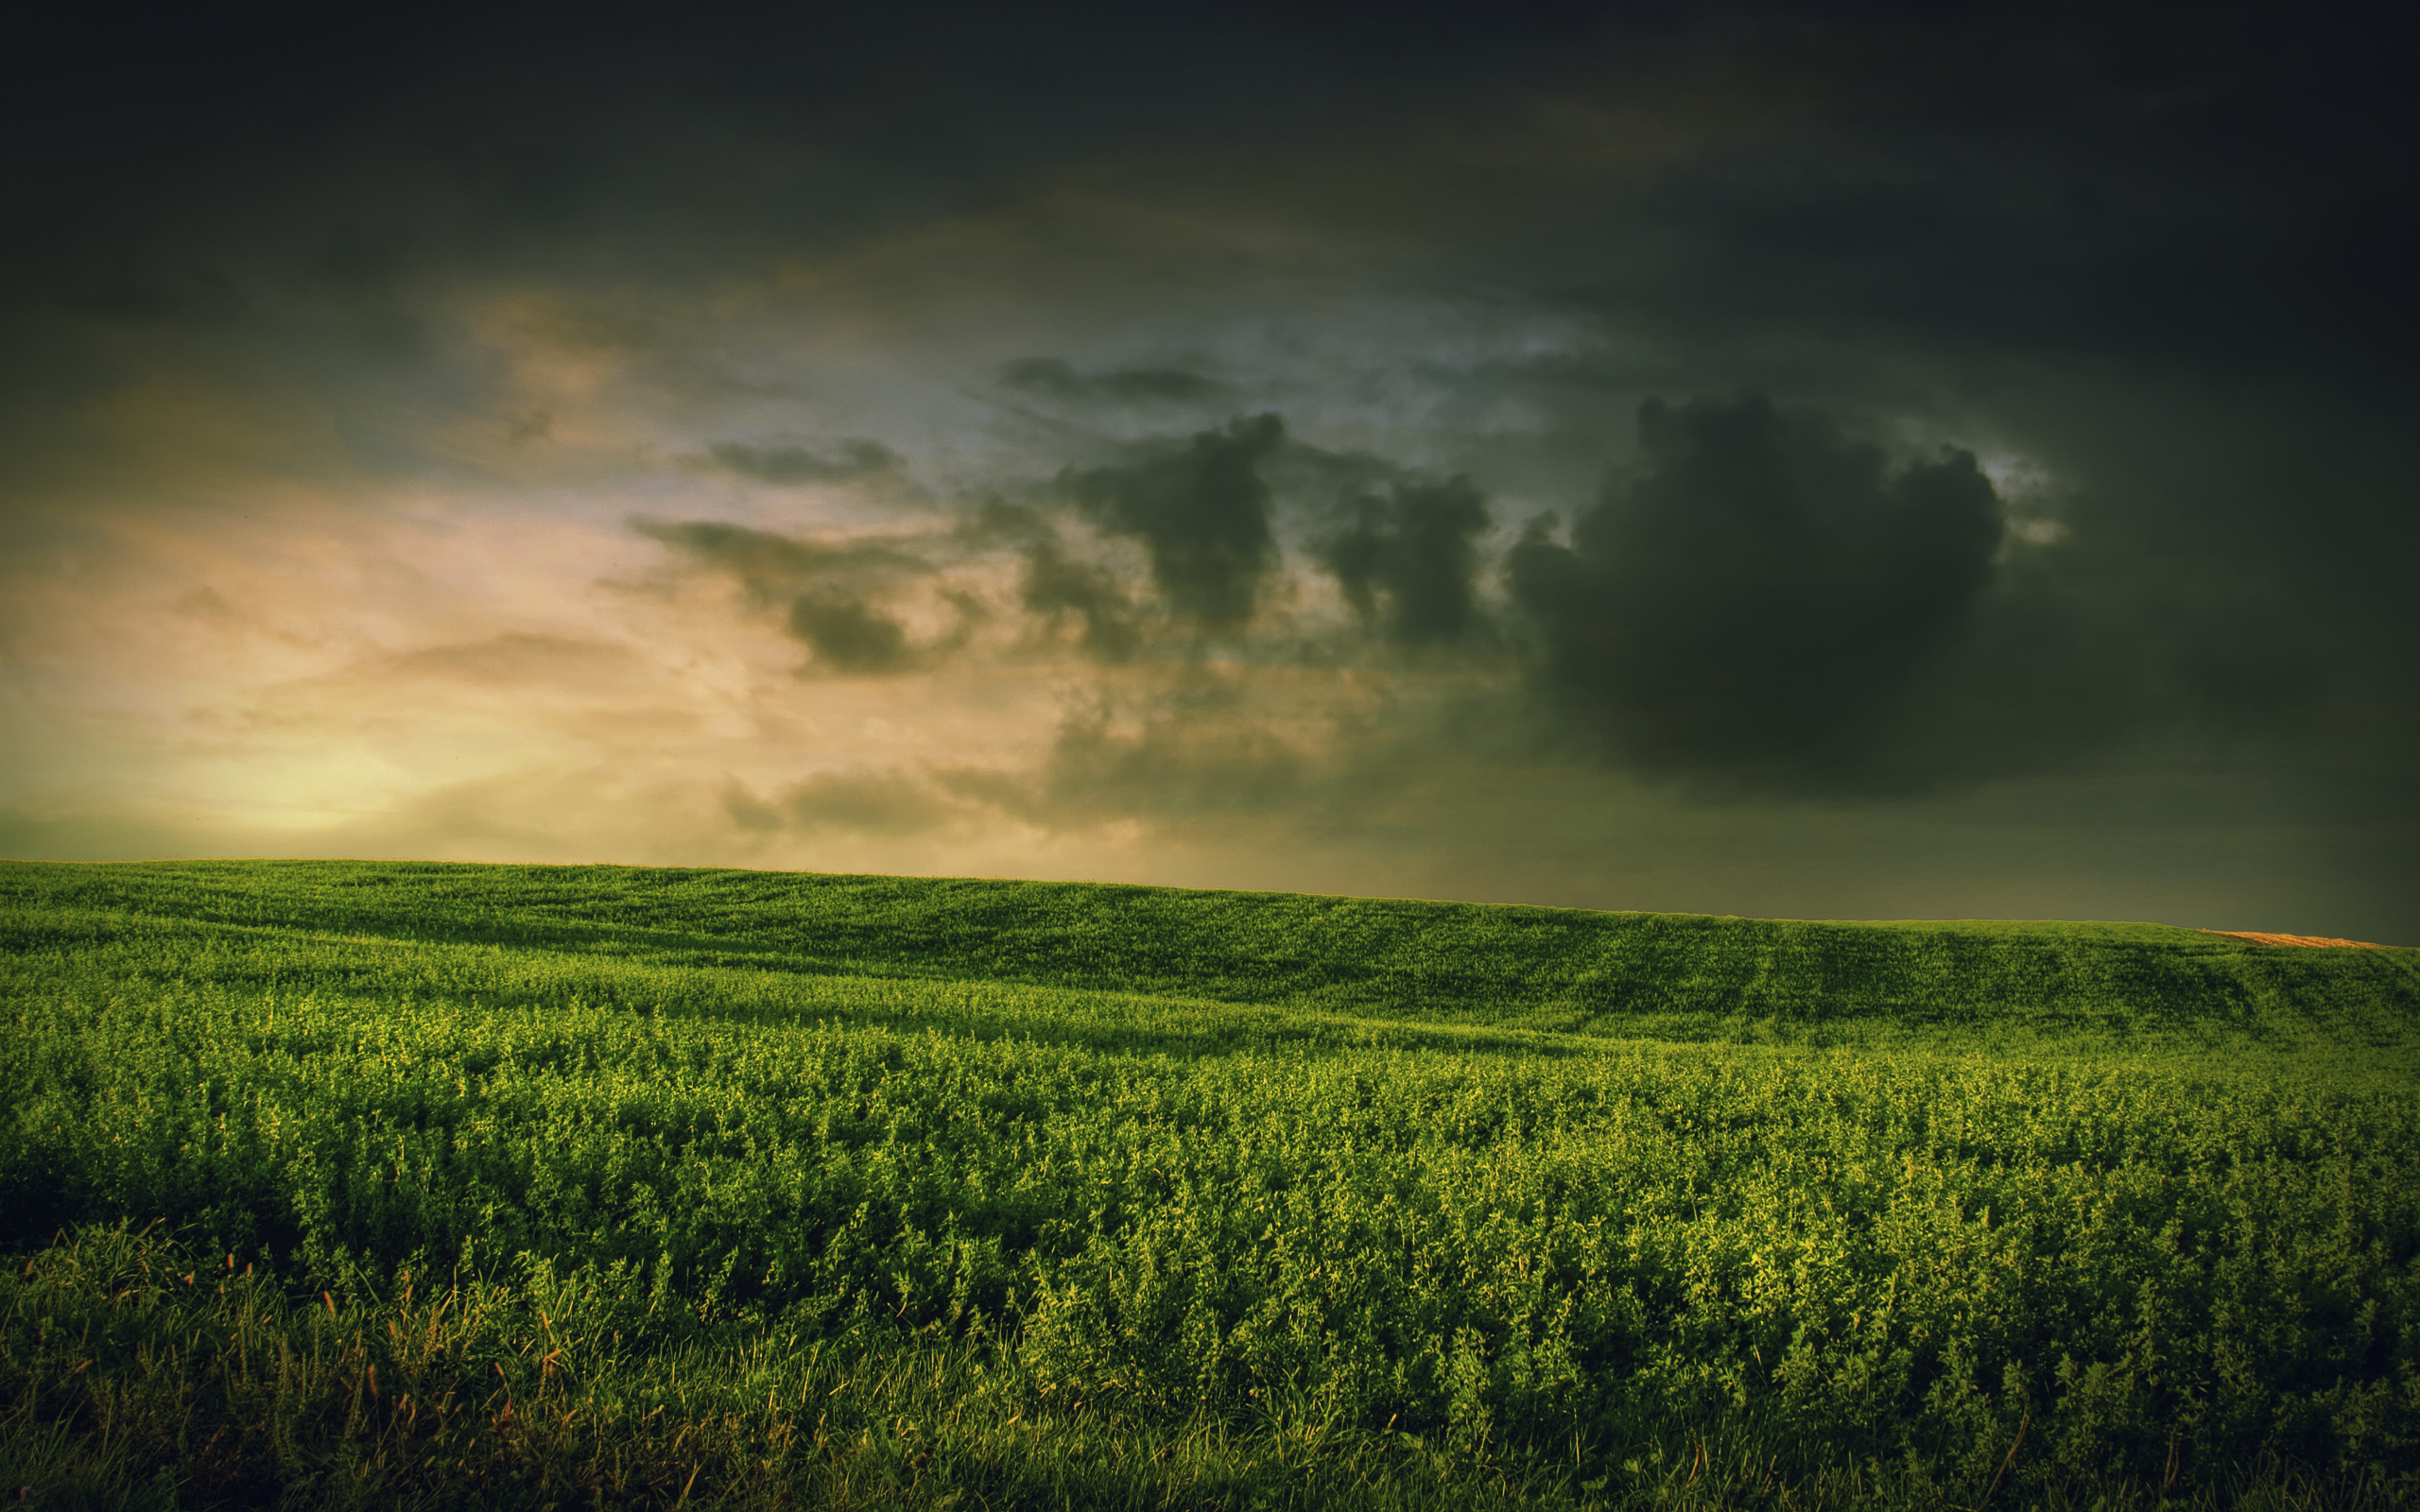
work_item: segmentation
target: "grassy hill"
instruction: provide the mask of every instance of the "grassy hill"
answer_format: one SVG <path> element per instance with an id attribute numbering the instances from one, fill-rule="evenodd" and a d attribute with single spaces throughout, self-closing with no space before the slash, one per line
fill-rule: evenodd
<path id="1" fill-rule="evenodd" d="M 1018 987 L 1367 1020 L 1684 1041 L 2006 1043 L 2026 1039 L 2045 1052 L 2257 1046 L 2278 1052 L 2343 1053 L 2347 1070 L 2403 1072 L 2420 1013 L 2420 950 L 2295 950 L 2157 924 L 1964 921 L 1836 923 L 1092 885 L 655 868 L 361 863 L 181 862 L 121 866 L 0 865 L 10 953 L 132 936 L 157 943 L 144 972 L 328 990 L 479 992 L 490 1001 L 813 1005 L 833 988 L 772 976 Z"/>
<path id="2" fill-rule="evenodd" d="M 0 864 L 0 1238 L 16 1249 L 0 1333 L 0 1479 L 44 1475 L 107 1498 L 513 1504 L 569 1500 L 948 1505 L 1547 1504 L 2053 1504 L 2280 1496 L 2393 1505 L 2420 1476 L 2420 952 L 2287 949 L 2147 924 L 1811 923 L 1113 886 L 660 869 L 334 863 Z"/>

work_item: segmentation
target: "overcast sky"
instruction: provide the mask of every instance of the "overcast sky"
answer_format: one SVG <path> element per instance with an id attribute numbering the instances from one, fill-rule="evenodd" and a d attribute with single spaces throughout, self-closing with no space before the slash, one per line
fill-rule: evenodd
<path id="1" fill-rule="evenodd" d="M 0 855 L 308 855 L 579 861 L 1067 878 L 1809 918 L 2110 918 L 2420 942 L 2420 424 L 2414 424 L 2415 63 L 2387 9 L 2054 6 L 943 7 L 627 7 L 361 12 L 53 6 L 10 43 L 0 307 Z"/>

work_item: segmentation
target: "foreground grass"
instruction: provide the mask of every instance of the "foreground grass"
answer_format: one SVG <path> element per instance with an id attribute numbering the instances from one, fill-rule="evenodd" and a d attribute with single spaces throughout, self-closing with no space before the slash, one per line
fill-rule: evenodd
<path id="1" fill-rule="evenodd" d="M 2280 952 L 2154 926 L 1822 926 L 1103 889 L 624 869 L 221 866 L 0 868 L 8 977 L 0 1067 L 0 1211 L 18 1251 L 0 1333 L 0 1457 L 57 1499 L 462 1504 L 692 1502 L 939 1505 L 1996 1504 L 2400 1504 L 2420 1475 L 2420 1118 L 2408 1066 L 2420 1003 L 2407 953 Z"/>
<path id="2" fill-rule="evenodd" d="M 932 1337 L 811 1342 L 781 1329 L 675 1319 L 640 1341 L 604 1329 L 615 1306 L 562 1282 L 399 1276 L 389 1294 L 294 1297 L 266 1280 L 143 1232 L 97 1228 L 38 1253 L 4 1285 L 11 1325 L 0 1363 L 18 1396 L 0 1424 L 0 1483 L 35 1487 L 34 1506 L 283 1505 L 302 1507 L 671 1506 L 890 1508 L 1666 1508 L 2031 1505 L 2056 1508 L 2387 1508 L 2409 1504 L 2408 1486 L 2387 1476 L 2263 1463 L 2165 1466 L 2157 1475 L 2021 1489 L 2016 1475 L 1972 1485 L 1918 1457 L 1891 1461 L 1840 1455 L 1785 1473 L 1781 1436 L 1720 1413 L 1663 1436 L 1617 1431 L 1551 1445 L 1462 1444 L 1341 1421 L 1290 1399 L 1266 1403 L 1241 1421 L 1201 1408 L 1174 1413 L 1070 1394 L 1020 1369 L 1013 1354 Z"/>

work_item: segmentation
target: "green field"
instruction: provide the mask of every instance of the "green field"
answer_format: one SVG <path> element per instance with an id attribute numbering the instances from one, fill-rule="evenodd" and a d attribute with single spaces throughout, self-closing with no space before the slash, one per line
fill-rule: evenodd
<path id="1" fill-rule="evenodd" d="M 662 869 L 349 863 L 0 864 L 0 1479 L 58 1505 L 1671 1506 L 2407 1505 L 2420 1492 L 2420 951 L 2288 950 L 2144 924 L 1815 923 L 1085 885 Z"/>

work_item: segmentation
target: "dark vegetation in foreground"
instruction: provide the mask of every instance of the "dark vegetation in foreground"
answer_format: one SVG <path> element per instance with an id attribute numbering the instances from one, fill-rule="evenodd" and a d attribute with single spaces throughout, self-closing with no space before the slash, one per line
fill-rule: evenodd
<path id="1" fill-rule="evenodd" d="M 2420 961 L 2409 951 L 2293 951 L 2151 925 L 1816 924 L 1127 888 L 642 869 L 230 863 L 0 868 L 0 1481 L 35 1487 L 33 1505 L 1698 1506 L 2412 1505 L 2420 1492 Z"/>

